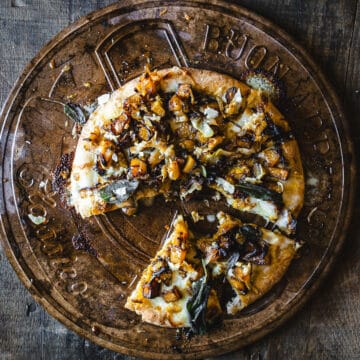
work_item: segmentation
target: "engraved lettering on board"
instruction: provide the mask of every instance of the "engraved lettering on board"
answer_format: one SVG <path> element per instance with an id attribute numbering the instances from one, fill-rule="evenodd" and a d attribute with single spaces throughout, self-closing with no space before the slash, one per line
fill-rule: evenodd
<path id="1" fill-rule="evenodd" d="M 51 186 L 51 180 L 49 177 L 50 171 L 44 165 L 36 164 L 36 168 L 33 164 L 23 163 L 18 169 L 16 173 L 16 182 L 23 191 L 26 197 L 25 207 L 22 211 L 26 212 L 25 218 L 27 223 L 32 229 L 32 237 L 40 242 L 40 251 L 47 257 L 50 267 L 54 269 L 59 279 L 64 285 L 67 291 L 75 296 L 80 295 L 85 297 L 88 287 L 86 282 L 77 280 L 77 272 L 73 265 L 73 260 L 63 255 L 67 252 L 61 237 L 61 230 L 49 213 L 49 209 L 53 209 L 57 206 Z"/>
<path id="2" fill-rule="evenodd" d="M 266 46 L 254 43 L 250 35 L 232 27 L 221 27 L 209 24 L 205 24 L 205 28 L 204 37 L 202 45 L 202 49 L 205 53 L 218 54 L 223 54 L 228 58 L 236 62 L 243 62 L 248 70 L 249 69 L 254 70 L 261 67 L 280 78 L 286 76 L 291 69 L 288 65 L 282 63 L 279 56 L 270 54 Z"/>

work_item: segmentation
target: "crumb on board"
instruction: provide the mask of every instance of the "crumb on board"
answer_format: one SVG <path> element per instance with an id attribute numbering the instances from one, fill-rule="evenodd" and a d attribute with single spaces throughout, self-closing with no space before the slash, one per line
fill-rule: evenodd
<path id="1" fill-rule="evenodd" d="M 159 14 L 161 16 L 165 15 L 167 12 L 168 11 L 167 8 L 165 8 L 161 10 Z"/>
<path id="2" fill-rule="evenodd" d="M 51 69 L 55 69 L 56 65 L 55 60 L 53 59 L 49 62 L 49 66 Z"/>
<path id="3" fill-rule="evenodd" d="M 77 97 L 77 93 L 73 93 L 68 95 L 67 96 L 68 101 L 69 100 L 73 99 Z"/>
<path id="4" fill-rule="evenodd" d="M 62 69 L 61 71 L 63 72 L 67 72 L 71 70 L 71 65 L 70 64 L 66 64 Z"/>
<path id="5" fill-rule="evenodd" d="M 184 17 L 186 21 L 190 21 L 191 19 L 191 17 L 186 13 L 184 13 Z"/>

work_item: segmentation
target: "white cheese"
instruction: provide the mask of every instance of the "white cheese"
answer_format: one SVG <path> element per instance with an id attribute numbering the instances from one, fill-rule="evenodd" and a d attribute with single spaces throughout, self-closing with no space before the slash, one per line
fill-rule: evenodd
<path id="1" fill-rule="evenodd" d="M 200 132 L 201 132 L 204 137 L 209 138 L 213 136 L 214 135 L 214 131 L 206 121 L 199 118 L 195 118 L 191 119 L 192 126 Z"/>
<path id="2" fill-rule="evenodd" d="M 121 197 L 127 194 L 127 191 L 126 187 L 120 187 L 113 191 L 117 196 Z"/>
<path id="3" fill-rule="evenodd" d="M 109 132 L 105 132 L 104 134 L 104 138 L 108 140 L 112 141 L 116 143 L 118 142 L 118 140 L 117 135 L 116 137 L 113 133 Z"/>
<path id="4" fill-rule="evenodd" d="M 278 217 L 278 210 L 276 206 L 272 202 L 259 199 L 251 197 L 250 199 L 250 203 L 252 207 L 249 212 L 255 213 L 271 221 L 276 221 Z"/>
<path id="5" fill-rule="evenodd" d="M 213 119 L 217 117 L 218 117 L 219 113 L 218 111 L 210 107 L 206 107 L 204 111 L 205 112 L 203 112 L 207 119 Z"/>
<path id="6" fill-rule="evenodd" d="M 226 309 L 228 314 L 235 314 L 243 308 L 241 300 L 239 296 L 237 295 L 229 301 L 226 305 Z"/>
<path id="7" fill-rule="evenodd" d="M 262 119 L 263 115 L 262 113 L 253 113 L 248 109 L 247 109 L 234 121 L 237 125 L 245 130 L 254 130 L 256 127 L 256 122 Z"/>
<path id="8" fill-rule="evenodd" d="M 242 97 L 240 89 L 238 89 L 232 101 L 233 101 L 240 104 L 242 103 Z"/>
<path id="9" fill-rule="evenodd" d="M 110 95 L 111 94 L 108 93 L 104 94 L 98 97 L 97 100 L 99 105 L 103 105 L 109 101 L 110 99 Z"/>
<path id="10" fill-rule="evenodd" d="M 263 233 L 262 239 L 266 242 L 270 244 L 278 246 L 282 249 L 291 245 L 295 246 L 295 241 L 283 235 L 275 233 L 266 229 L 262 229 L 262 233 Z"/>
<path id="11" fill-rule="evenodd" d="M 230 194 L 233 194 L 235 191 L 235 186 L 224 179 L 219 177 L 218 176 L 215 180 L 216 183 L 224 189 L 224 191 Z"/>
<path id="12" fill-rule="evenodd" d="M 288 232 L 288 228 L 291 222 L 291 215 L 289 211 L 285 209 L 280 213 L 280 214 L 275 225 L 279 227 L 279 229 L 284 230 L 282 231 Z"/>
<path id="13" fill-rule="evenodd" d="M 227 262 L 219 262 L 215 264 L 215 265 L 212 269 L 212 273 L 214 277 L 217 277 L 225 273 L 227 269 Z"/>
<path id="14" fill-rule="evenodd" d="M 144 115 L 143 118 L 146 122 L 147 120 L 151 121 L 154 121 L 159 122 L 161 119 L 161 117 L 155 114 L 150 114 L 152 115 Z"/>

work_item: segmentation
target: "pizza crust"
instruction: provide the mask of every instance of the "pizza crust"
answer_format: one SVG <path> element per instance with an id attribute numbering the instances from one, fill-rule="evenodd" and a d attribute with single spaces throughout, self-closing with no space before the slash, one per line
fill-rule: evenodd
<path id="1" fill-rule="evenodd" d="M 296 218 L 299 214 L 303 205 L 304 197 L 304 191 L 305 187 L 303 169 L 300 154 L 297 142 L 294 140 L 290 140 L 282 143 L 282 151 L 285 158 L 288 162 L 290 166 L 291 170 L 290 174 L 288 179 L 283 183 L 284 187 L 283 197 L 285 208 L 289 209 Z"/>

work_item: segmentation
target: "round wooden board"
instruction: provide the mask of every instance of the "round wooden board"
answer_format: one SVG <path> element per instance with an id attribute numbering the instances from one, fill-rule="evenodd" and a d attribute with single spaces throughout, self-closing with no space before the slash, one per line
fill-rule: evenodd
<path id="1" fill-rule="evenodd" d="M 1 237 L 6 254 L 24 284 L 49 313 L 73 330 L 100 345 L 125 354 L 158 359 L 198 358 L 218 355 L 249 344 L 272 330 L 292 315 L 308 299 L 329 271 L 344 240 L 351 213 L 355 172 L 353 150 L 344 116 L 334 92 L 306 53 L 278 28 L 264 19 L 240 7 L 220 1 L 141 2 L 124 0 L 84 17 L 61 32 L 31 61 L 15 85 L 2 111 L 1 155 L 3 160 L 1 168 Z M 127 218 L 119 211 L 81 221 L 59 205 L 59 199 L 51 190 L 51 173 L 62 154 L 74 150 L 76 144 L 71 125 L 56 100 L 89 103 L 101 94 L 108 92 L 141 73 L 149 55 L 156 67 L 187 66 L 211 69 L 238 77 L 244 70 L 262 68 L 274 73 L 284 81 L 289 99 L 288 106 L 281 109 L 289 120 L 299 143 L 306 175 L 305 203 L 299 221 L 299 238 L 305 241 L 299 258 L 294 261 L 284 279 L 265 297 L 235 317 L 225 319 L 221 325 L 204 336 L 196 336 L 191 339 L 177 338 L 175 330 L 156 327 L 140 322 L 138 317 L 123 308 L 125 300 L 149 258 L 154 255 L 165 231 L 164 227 L 172 218 L 177 205 L 157 201 L 155 207 L 144 209 L 137 217 Z M 72 239 L 80 229 L 85 230 L 94 249 L 93 254 L 73 248 Z M 45 217 L 45 222 L 36 225 L 32 216 Z"/>

